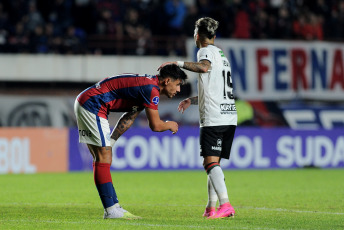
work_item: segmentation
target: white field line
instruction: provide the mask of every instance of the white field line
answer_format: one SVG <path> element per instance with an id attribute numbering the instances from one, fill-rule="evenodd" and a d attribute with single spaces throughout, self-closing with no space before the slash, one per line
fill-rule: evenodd
<path id="1" fill-rule="evenodd" d="M 179 228 L 183 229 L 187 228 L 202 229 L 212 229 L 210 228 L 217 229 L 229 229 L 229 227 L 227 226 L 216 226 L 208 225 L 204 226 L 190 225 L 177 225 L 159 224 L 137 223 L 129 223 L 134 220 L 112 220 L 117 222 L 111 222 L 113 221 L 109 220 L 109 224 L 117 223 L 114 225 L 119 226 L 135 226 L 139 227 L 141 226 L 148 227 L 169 228 Z M 78 224 L 76 225 L 85 224 L 90 224 L 90 221 L 77 221 L 55 220 L 57 221 L 51 220 L 23 220 L 13 219 L 1 220 L 0 218 L 0 224 L 1 222 L 2 221 L 19 223 L 17 222 L 27 223 L 31 223 L 60 224 Z M 244 230 L 248 229 L 259 230 L 281 230 L 283 229 L 269 228 L 263 228 L 241 227 L 237 227 L 231 226 L 230 229 Z M 94 223 L 98 223 L 98 221 L 94 221 Z M 301 230 L 305 230 L 303 229 L 298 229 Z"/>
<path id="2" fill-rule="evenodd" d="M 299 210 L 292 209 L 274 208 L 260 207 L 246 206 L 234 206 L 234 208 L 239 209 L 248 209 L 268 211 L 283 212 L 307 213 L 319 214 L 336 215 L 344 215 L 344 213 L 342 212 L 325 212 L 321 211 Z M 95 204 L 91 203 L 20 203 L 14 202 L 12 203 L 0 203 L 0 206 L 10 205 L 33 206 L 92 206 Z M 180 204 L 143 204 L 139 206 L 181 206 Z M 204 205 L 182 205 L 182 206 L 191 207 L 204 207 Z M 137 204 L 121 204 L 124 206 L 137 206 Z"/>
<path id="3" fill-rule="evenodd" d="M 240 208 L 248 209 L 263 210 L 271 211 L 284 212 L 288 212 L 305 213 L 323 214 L 336 215 L 344 215 L 344 213 L 336 212 L 329 212 L 317 211 L 299 210 L 294 210 L 279 208 L 275 208 L 257 207 L 243 206 L 241 207 L 237 207 Z"/>

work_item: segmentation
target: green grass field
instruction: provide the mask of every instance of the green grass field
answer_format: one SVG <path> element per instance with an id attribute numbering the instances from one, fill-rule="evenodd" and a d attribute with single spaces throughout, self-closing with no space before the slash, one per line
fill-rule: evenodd
<path id="1" fill-rule="evenodd" d="M 202 217 L 207 198 L 206 181 L 206 174 L 202 171 L 120 172 L 111 172 L 118 196 L 123 207 L 133 213 L 144 218 L 140 220 L 102 220 L 103 210 L 95 187 L 93 183 L 92 172 L 55 174 L 9 175 L 0 175 L 0 229 L 272 229 L 344 229 L 344 170 L 296 169 L 298 170 L 224 171 L 229 192 L 230 200 L 236 211 L 235 218 L 208 220 Z"/>

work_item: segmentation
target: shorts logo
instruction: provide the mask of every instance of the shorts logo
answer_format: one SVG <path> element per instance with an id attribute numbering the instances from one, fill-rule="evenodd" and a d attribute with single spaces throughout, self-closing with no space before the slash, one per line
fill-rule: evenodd
<path id="1" fill-rule="evenodd" d="M 222 141 L 223 140 L 219 139 L 217 141 L 217 146 L 212 146 L 211 149 L 214 150 L 221 151 L 222 149 Z"/>
<path id="2" fill-rule="evenodd" d="M 82 136 L 92 137 L 92 134 L 90 130 L 79 130 L 79 135 Z"/>
<path id="3" fill-rule="evenodd" d="M 222 146 L 222 141 L 223 140 L 219 139 L 217 141 L 217 146 Z"/>
<path id="4" fill-rule="evenodd" d="M 156 96 L 152 99 L 152 101 L 156 106 L 159 102 L 159 98 L 160 97 Z"/>

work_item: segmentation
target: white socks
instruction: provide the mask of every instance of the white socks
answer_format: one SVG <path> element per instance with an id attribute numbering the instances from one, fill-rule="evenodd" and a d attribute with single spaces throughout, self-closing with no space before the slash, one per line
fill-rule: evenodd
<path id="1" fill-rule="evenodd" d="M 229 202 L 229 200 L 226 186 L 225 181 L 224 175 L 222 170 L 221 167 L 217 166 L 213 168 L 212 168 L 209 173 L 208 176 L 208 193 L 209 199 L 208 204 L 211 202 L 213 202 L 214 198 L 212 198 L 213 195 L 212 188 L 214 189 L 216 193 L 219 200 L 219 204 L 221 205 L 225 203 Z M 209 186 L 209 183 L 210 181 L 212 185 L 213 186 Z M 211 206 L 214 207 L 216 206 Z"/>
<path id="2" fill-rule="evenodd" d="M 208 202 L 206 207 L 208 208 L 213 207 L 215 207 L 217 202 L 218 197 L 217 196 L 216 192 L 209 176 L 208 174 Z"/>

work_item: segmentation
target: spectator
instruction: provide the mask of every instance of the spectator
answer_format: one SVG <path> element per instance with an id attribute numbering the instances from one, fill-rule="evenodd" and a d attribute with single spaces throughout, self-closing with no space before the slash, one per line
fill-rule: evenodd
<path id="1" fill-rule="evenodd" d="M 307 16 L 302 15 L 297 19 L 299 20 L 294 21 L 293 28 L 294 33 L 296 37 L 296 38 L 304 40 L 321 40 L 323 39 L 323 35 L 322 26 L 321 22 L 317 16 L 311 13 L 309 13 L 305 15 Z"/>
<path id="2" fill-rule="evenodd" d="M 138 12 L 137 10 L 133 8 L 129 8 L 125 19 L 123 27 L 124 29 L 124 33 L 132 43 L 133 45 L 128 49 L 127 54 L 135 54 L 142 55 L 146 53 L 147 52 L 146 48 L 147 42 L 151 35 L 150 31 L 141 23 Z"/>
<path id="3" fill-rule="evenodd" d="M 112 11 L 108 9 L 101 9 L 101 11 L 99 13 L 99 18 L 97 22 L 96 28 L 96 32 L 97 34 L 110 35 L 115 35 L 120 38 L 122 37 L 123 33 L 123 27 L 121 22 L 116 20 L 114 16 Z"/>
<path id="4" fill-rule="evenodd" d="M 264 10 L 260 9 L 261 10 L 258 10 L 256 17 L 256 21 L 255 25 L 252 29 L 252 36 L 253 38 L 264 39 L 268 38 L 270 34 L 270 28 L 271 30 L 269 23 L 269 18 L 267 14 Z M 246 31 L 247 35 L 243 35 L 241 36 L 245 36 L 246 39 L 248 35 L 249 36 L 247 32 Z M 240 20 L 239 18 L 238 20 Z M 239 26 L 240 28 L 240 25 Z"/>
<path id="5" fill-rule="evenodd" d="M 31 47 L 35 46 L 31 52 L 63 52 L 67 50 L 59 48 L 61 44 L 70 44 L 79 39 L 79 52 L 90 52 L 98 47 L 86 47 L 85 39 L 99 34 L 116 38 L 117 49 L 110 44 L 106 53 L 136 54 L 145 55 L 151 54 L 158 55 L 185 55 L 183 44 L 171 42 L 171 35 L 185 35 L 190 38 L 194 35 L 185 27 L 194 26 L 191 22 L 208 15 L 219 21 L 221 26 L 217 36 L 222 38 L 257 39 L 276 39 L 325 40 L 333 40 L 342 41 L 344 37 L 344 0 L 331 1 L 319 0 L 314 1 L 258 0 L 253 1 L 245 0 L 167 0 L 163 1 L 145 0 L 55 0 L 48 1 L 42 0 L 1 0 L 0 5 L 0 52 L 28 52 L 25 43 L 30 43 Z M 76 33 L 76 39 L 69 35 L 65 37 L 65 31 L 72 26 Z M 44 36 L 48 37 L 47 51 L 42 44 Z M 125 44 L 124 33 L 128 38 L 129 44 Z M 99 40 L 90 44 L 99 44 Z M 31 37 L 34 41 L 28 42 Z M 34 42 L 40 42 L 34 46 Z M 44 33 L 39 35 L 40 31 Z"/>
<path id="6" fill-rule="evenodd" d="M 29 3 L 29 11 L 27 15 L 26 15 L 24 19 L 26 22 L 27 29 L 31 32 L 35 31 L 36 33 L 36 28 L 40 26 L 43 26 L 44 22 L 43 17 L 42 17 L 40 12 L 37 9 L 36 5 L 34 1 L 33 1 Z"/>
<path id="7" fill-rule="evenodd" d="M 47 44 L 49 52 L 50 53 L 54 53 L 59 54 L 57 53 L 62 53 L 62 36 L 57 33 L 56 33 L 54 25 L 51 23 L 47 23 L 45 26 L 45 31 L 47 38 Z"/>
<path id="8" fill-rule="evenodd" d="M 336 6 L 332 8 L 330 21 L 331 21 L 330 33 L 330 37 L 335 40 L 342 41 L 343 41 L 344 35 L 344 1 L 340 1 Z"/>
<path id="9" fill-rule="evenodd" d="M 0 1 L 0 51 L 4 52 L 8 51 L 6 49 L 8 33 L 8 29 L 9 25 L 8 16 L 7 12 L 4 11 L 4 8 L 2 3 Z"/>
<path id="10" fill-rule="evenodd" d="M 65 35 L 63 39 L 63 50 L 65 54 L 78 54 L 82 53 L 82 35 L 83 33 L 81 32 L 73 26 L 69 26 L 66 31 Z"/>
<path id="11" fill-rule="evenodd" d="M 48 53 L 48 41 L 47 37 L 44 32 L 44 29 L 42 25 L 37 25 L 33 32 L 31 32 L 30 41 L 30 52 L 33 53 Z"/>
<path id="12" fill-rule="evenodd" d="M 238 12 L 236 13 L 234 21 L 235 26 L 234 31 L 233 37 L 236 38 L 247 39 L 251 37 L 251 33 L 250 32 L 251 26 L 248 13 L 241 8 L 240 8 Z"/>
<path id="13" fill-rule="evenodd" d="M 15 29 L 13 33 L 11 34 L 9 38 L 10 52 L 19 53 L 25 53 L 29 52 L 29 36 L 27 32 L 25 30 L 24 25 L 22 22 L 18 22 L 15 27 Z"/>
<path id="14" fill-rule="evenodd" d="M 183 34 L 189 37 L 193 37 L 194 33 L 194 27 L 195 21 L 197 21 L 199 17 L 198 10 L 198 8 L 194 5 L 190 5 L 188 8 L 188 12 L 186 16 L 185 17 L 183 25 Z"/>
<path id="15" fill-rule="evenodd" d="M 278 9 L 278 15 L 276 23 L 276 28 L 275 35 L 276 33 L 276 38 L 283 39 L 288 39 L 292 37 L 292 20 L 291 20 L 289 12 L 286 6 L 282 6 L 282 7 Z"/>
<path id="16" fill-rule="evenodd" d="M 179 36 L 182 32 L 184 19 L 186 15 L 187 11 L 187 9 L 185 5 L 182 0 L 167 0 L 165 3 L 165 12 L 169 18 L 168 23 L 168 30 L 170 35 L 175 36 Z"/>
<path id="17" fill-rule="evenodd" d="M 73 24 L 72 7 L 72 0 L 54 0 L 53 6 L 52 9 L 53 9 L 51 13 L 50 12 L 49 20 L 54 26 L 56 31 L 61 35 L 63 34 L 67 27 Z"/>

